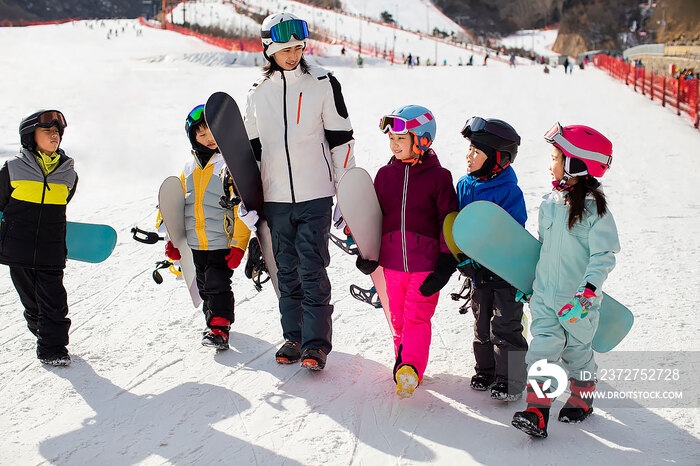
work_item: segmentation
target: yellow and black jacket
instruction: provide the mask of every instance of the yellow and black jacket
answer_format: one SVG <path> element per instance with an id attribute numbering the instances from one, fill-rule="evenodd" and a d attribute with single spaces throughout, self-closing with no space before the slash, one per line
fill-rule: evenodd
<path id="1" fill-rule="evenodd" d="M 238 205 L 232 211 L 222 207 L 219 202 L 224 193 L 221 175 L 226 166 L 220 153 L 215 154 L 203 165 L 201 159 L 192 151 L 192 157 L 186 164 L 180 177 L 185 197 L 185 225 L 188 244 L 194 250 L 208 250 L 227 249 L 235 247 L 245 251 L 250 238 L 251 232 L 237 216 Z"/>
<path id="2" fill-rule="evenodd" d="M 35 152 L 24 148 L 16 157 L 6 162 L 0 171 L 0 210 L 3 214 L 0 224 L 0 264 L 38 269 L 64 269 L 67 255 L 66 240 L 66 206 L 74 194 L 78 179 L 74 166 L 74 161 L 59 149 L 57 153 L 59 157 L 57 163 L 47 164 L 40 160 Z"/>

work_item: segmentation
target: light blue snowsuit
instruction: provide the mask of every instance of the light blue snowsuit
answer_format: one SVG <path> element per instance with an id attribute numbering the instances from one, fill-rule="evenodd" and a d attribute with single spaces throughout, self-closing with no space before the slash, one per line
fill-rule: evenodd
<path id="1" fill-rule="evenodd" d="M 568 229 L 569 208 L 565 201 L 565 193 L 555 191 L 545 196 L 539 211 L 539 239 L 543 243 L 538 261 L 530 306 L 532 317 L 531 332 L 533 336 L 526 358 L 528 369 L 540 359 L 561 365 L 571 378 L 582 380 L 591 379 L 597 370 L 592 349 L 592 341 L 598 325 L 600 304 L 602 300 L 602 285 L 615 264 L 614 253 L 621 251 L 615 222 L 610 211 L 598 218 L 595 200 L 590 196 L 585 200 L 586 206 L 582 221 L 576 223 L 572 229 Z M 585 286 L 587 282 L 595 286 L 597 297 L 587 316 L 574 323 L 560 322 L 556 314 L 574 297 L 578 287 Z"/>

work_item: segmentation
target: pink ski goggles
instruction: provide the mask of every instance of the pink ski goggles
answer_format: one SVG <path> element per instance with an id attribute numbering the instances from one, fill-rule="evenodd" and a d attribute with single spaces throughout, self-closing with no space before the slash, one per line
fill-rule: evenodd
<path id="1" fill-rule="evenodd" d="M 385 116 L 380 119 L 379 127 L 382 132 L 386 133 L 390 131 L 395 134 L 406 134 L 411 130 L 433 120 L 433 116 L 428 112 L 409 120 L 400 116 L 390 115 Z"/>

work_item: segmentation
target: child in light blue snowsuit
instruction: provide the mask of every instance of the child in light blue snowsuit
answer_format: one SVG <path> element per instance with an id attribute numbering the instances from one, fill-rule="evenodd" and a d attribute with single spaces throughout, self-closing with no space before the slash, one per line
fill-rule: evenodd
<path id="1" fill-rule="evenodd" d="M 562 366 L 568 376 L 571 395 L 557 417 L 561 422 L 580 422 L 592 412 L 592 393 L 595 388 L 596 366 L 593 353 L 592 343 L 598 324 L 603 284 L 615 264 L 615 255 L 620 249 L 616 226 L 597 178 L 602 176 L 609 167 L 612 156 L 612 143 L 593 128 L 578 125 L 562 127 L 557 123 L 544 137 L 553 145 L 551 167 L 554 190 L 546 196 L 540 207 L 538 232 L 542 245 L 530 302 L 532 339 L 526 358 L 528 366 L 527 409 L 514 415 L 513 426 L 533 436 L 546 438 L 549 413 L 552 400 L 542 387 L 547 377 L 537 377 L 532 369 L 545 364 L 541 360 Z"/>

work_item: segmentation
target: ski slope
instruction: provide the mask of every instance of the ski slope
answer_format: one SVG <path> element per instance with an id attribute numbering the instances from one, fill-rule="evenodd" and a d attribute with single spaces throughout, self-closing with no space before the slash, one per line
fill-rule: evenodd
<path id="1" fill-rule="evenodd" d="M 223 0 L 201 0 L 195 3 L 188 2 L 185 6 L 187 21 L 205 26 L 215 25 L 225 29 L 236 28 L 243 23 L 247 29 L 251 19 L 236 12 L 234 3 L 263 15 L 276 11 L 284 11 L 292 13 L 308 22 L 311 34 L 320 34 L 333 42 L 346 44 L 356 56 L 362 48 L 362 55 L 366 57 L 372 50 L 376 50 L 378 56 L 390 55 L 393 50 L 396 57 L 401 60 L 410 54 L 414 57 L 421 57 L 421 64 L 432 63 L 455 65 L 467 62 L 471 54 L 483 56 L 487 52 L 483 47 L 470 45 L 469 48 L 433 38 L 414 31 L 424 32 L 429 25 L 431 35 L 434 26 L 448 34 L 453 31 L 459 39 L 465 39 L 461 28 L 446 17 L 433 5 L 425 0 L 402 0 L 400 12 L 408 23 L 403 29 L 373 22 L 360 17 L 325 9 L 318 8 L 299 2 L 288 0 L 252 0 L 221 3 Z M 366 6 L 372 13 L 379 7 L 376 17 L 371 16 L 375 21 L 379 19 L 379 14 L 391 3 L 385 0 L 380 2 L 366 2 Z M 365 7 L 362 0 L 351 0 L 346 6 L 352 12 L 364 15 Z M 173 10 L 173 20 L 181 25 L 183 17 L 183 4 L 179 4 Z M 481 64 L 482 60 L 475 56 L 475 63 Z M 340 47 L 330 53 L 339 54 Z M 421 22 L 415 22 L 415 18 L 422 18 Z"/>
<path id="2" fill-rule="evenodd" d="M 159 286 L 150 277 L 155 262 L 163 258 L 163 247 L 138 244 L 128 235 L 132 225 L 153 229 L 158 186 L 165 177 L 179 174 L 190 150 L 182 127 L 187 111 L 221 89 L 241 102 L 261 71 L 255 66 L 224 66 L 226 52 L 169 31 L 142 28 L 134 21 L 107 21 L 21 28 L 0 28 L 3 116 L 0 120 L 0 161 L 12 157 L 19 147 L 18 122 L 39 107 L 64 110 L 68 123 L 62 146 L 74 159 L 81 180 L 67 213 L 71 221 L 110 223 L 120 234 L 114 254 L 100 265 L 70 262 L 64 272 L 72 323 L 69 348 L 74 362 L 69 368 L 44 368 L 35 357 L 35 340 L 28 330 L 7 267 L 0 267 L 0 465 L 247 464 L 272 465 L 477 464 L 699 464 L 698 398 L 689 397 L 686 408 L 599 408 L 586 423 L 565 426 L 552 417 L 547 441 L 534 441 L 509 425 L 513 412 L 525 407 L 524 400 L 506 405 L 468 388 L 472 370 L 472 315 L 460 315 L 448 295 L 460 285 L 454 276 L 443 292 L 433 322 L 431 357 L 423 384 L 412 399 L 399 399 L 394 393 L 392 344 L 383 313 L 350 298 L 349 284 L 368 285 L 369 280 L 354 268 L 354 259 L 331 245 L 330 279 L 333 287 L 334 349 L 321 373 L 275 364 L 274 353 L 282 341 L 276 297 L 269 285 L 258 294 L 239 269 L 234 275 L 236 314 L 229 351 L 216 353 L 200 345 L 204 321 L 201 311 L 193 308 L 183 283 L 168 274 Z M 388 140 L 377 128 L 378 117 L 407 102 L 425 105 L 435 113 L 438 129 L 435 151 L 456 180 L 465 173 L 467 145 L 458 132 L 468 116 L 496 116 L 511 122 L 524 138 L 515 166 L 529 211 L 528 229 L 535 232 L 539 200 L 550 188 L 548 168 L 550 149 L 541 136 L 557 119 L 564 124 L 588 123 L 609 136 L 615 146 L 613 167 L 603 180 L 623 247 L 605 290 L 636 313 L 636 326 L 616 351 L 699 351 L 697 299 L 700 269 L 700 189 L 694 162 L 700 146 L 700 133 L 687 121 L 592 68 L 571 75 L 542 73 L 540 67 L 383 67 L 335 67 L 355 130 L 357 163 L 374 174 L 389 158 Z M 554 416 L 564 400 L 554 402 Z"/>

